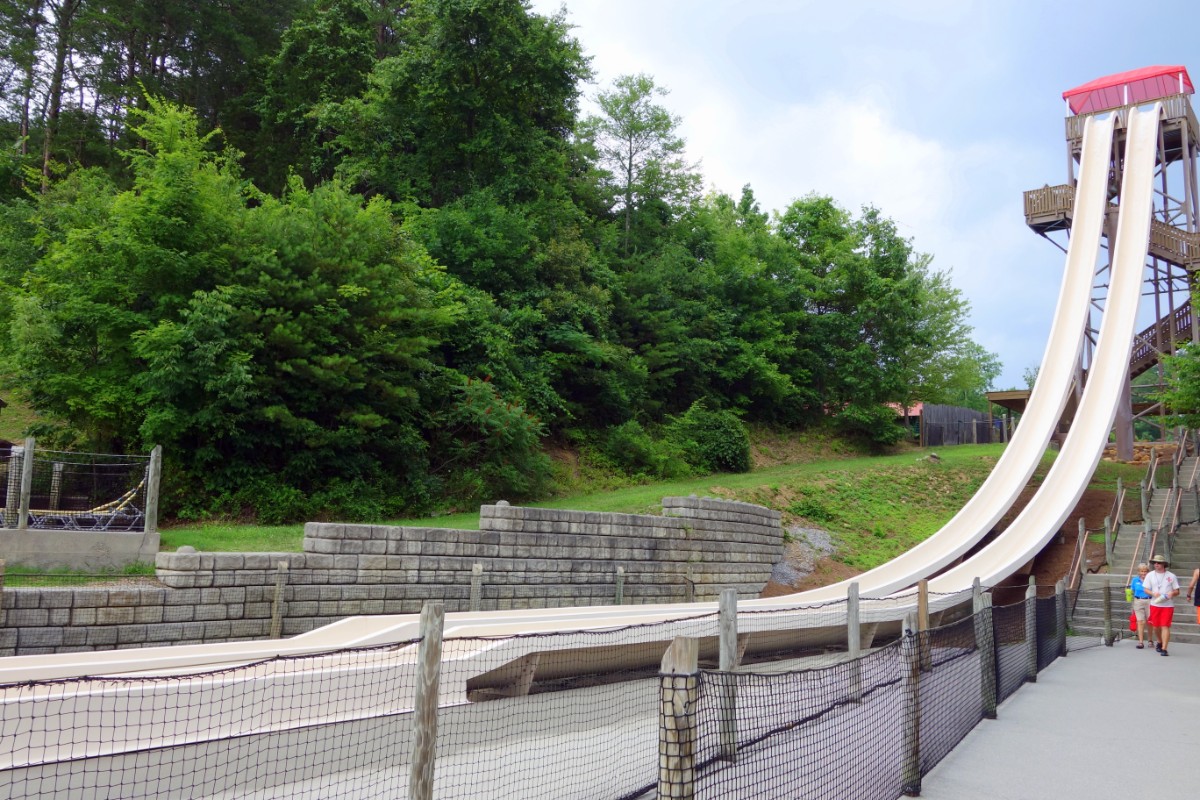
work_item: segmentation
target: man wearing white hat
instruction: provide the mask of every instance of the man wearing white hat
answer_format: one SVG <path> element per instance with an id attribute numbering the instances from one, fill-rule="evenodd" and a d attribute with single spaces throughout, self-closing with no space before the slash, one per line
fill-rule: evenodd
<path id="1" fill-rule="evenodd" d="M 1180 594 L 1180 587 L 1177 577 L 1167 570 L 1169 563 L 1161 554 L 1155 554 L 1150 561 L 1153 571 L 1143 579 L 1143 589 L 1151 595 L 1148 623 L 1159 638 L 1156 648 L 1160 655 L 1167 656 L 1174 609 L 1173 598 Z"/>

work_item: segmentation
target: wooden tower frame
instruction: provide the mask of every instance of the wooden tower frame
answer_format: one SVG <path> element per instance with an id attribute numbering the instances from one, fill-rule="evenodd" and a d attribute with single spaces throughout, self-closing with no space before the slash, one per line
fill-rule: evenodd
<path id="1" fill-rule="evenodd" d="M 1085 118 L 1092 113 L 1106 112 L 1116 114 L 1116 127 L 1110 164 L 1109 202 L 1111 207 L 1104 228 L 1104 255 L 1097 264 L 1085 341 L 1077 371 L 1075 395 L 1064 416 L 1068 422 L 1082 391 L 1098 333 L 1099 317 L 1106 299 L 1122 175 L 1128 108 L 1154 98 L 1162 104 L 1154 192 L 1154 204 L 1143 296 L 1152 299 L 1155 322 L 1136 335 L 1131 354 L 1130 366 L 1116 420 L 1117 458 L 1130 461 L 1133 454 L 1133 422 L 1138 419 L 1153 421 L 1164 413 L 1161 404 L 1150 398 L 1135 398 L 1130 381 L 1151 370 L 1156 370 L 1158 387 L 1163 384 L 1161 356 L 1172 354 L 1184 343 L 1200 341 L 1200 325 L 1193 325 L 1193 290 L 1200 265 L 1200 194 L 1197 190 L 1197 155 L 1200 148 L 1200 127 L 1190 102 L 1191 84 L 1181 66 L 1179 73 L 1177 93 L 1136 98 L 1124 105 L 1072 113 L 1066 119 L 1068 183 L 1024 192 L 1025 219 L 1030 228 L 1065 251 L 1067 247 L 1056 239 L 1070 232 Z M 1118 91 L 1124 88 L 1123 100 L 1130 101 L 1129 90 L 1118 81 L 1111 84 Z M 1160 434 L 1166 436 L 1165 424 L 1159 419 Z"/>

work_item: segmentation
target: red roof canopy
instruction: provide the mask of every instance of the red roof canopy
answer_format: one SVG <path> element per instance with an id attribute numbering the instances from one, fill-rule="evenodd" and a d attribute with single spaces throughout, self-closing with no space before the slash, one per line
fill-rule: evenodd
<path id="1" fill-rule="evenodd" d="M 1194 89 L 1186 68 L 1181 65 L 1168 66 L 1151 66 L 1103 77 L 1066 91 L 1062 95 L 1074 114 L 1090 113 L 1112 108 L 1139 103 L 1175 94 L 1193 94 Z"/>

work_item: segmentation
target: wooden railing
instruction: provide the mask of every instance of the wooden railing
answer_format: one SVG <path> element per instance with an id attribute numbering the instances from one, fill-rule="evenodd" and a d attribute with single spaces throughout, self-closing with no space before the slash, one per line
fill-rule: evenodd
<path id="1" fill-rule="evenodd" d="M 1193 321 L 1191 302 L 1186 302 L 1166 317 L 1141 332 L 1135 337 L 1130 358 L 1130 377 L 1136 377 L 1157 363 L 1162 353 L 1159 348 L 1159 343 L 1186 342 L 1190 340 Z"/>
<path id="2" fill-rule="evenodd" d="M 1151 220 L 1149 248 L 1151 254 L 1157 257 L 1186 268 L 1200 265 L 1200 235 L 1180 230 L 1159 220 Z M 1068 219 L 1072 217 L 1075 194 L 1074 186 L 1064 185 L 1048 186 L 1024 192 L 1024 212 L 1028 224 L 1049 219 Z M 1117 209 L 1117 204 L 1110 204 L 1110 209 Z"/>
<path id="3" fill-rule="evenodd" d="M 1070 216 L 1073 209 L 1075 192 L 1074 187 L 1069 185 L 1058 185 L 1044 187 L 1024 192 L 1024 204 L 1026 218 L 1050 216 L 1056 217 L 1063 216 Z"/>
<path id="4" fill-rule="evenodd" d="M 1197 121 L 1188 99 L 1189 95 L 1181 94 L 1176 94 L 1158 99 L 1162 106 L 1162 121 L 1169 121 L 1179 119 L 1186 119 L 1190 130 L 1194 133 L 1197 129 Z M 1087 115 L 1072 115 L 1065 118 L 1066 137 L 1069 142 L 1081 139 Z M 1124 129 L 1127 123 L 1128 107 L 1114 109 L 1116 130 Z"/>

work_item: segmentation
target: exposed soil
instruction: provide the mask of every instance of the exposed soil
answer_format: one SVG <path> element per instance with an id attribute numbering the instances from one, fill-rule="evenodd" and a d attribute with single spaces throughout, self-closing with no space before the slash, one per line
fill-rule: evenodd
<path id="1" fill-rule="evenodd" d="M 1105 517 L 1112 513 L 1115 494 L 1109 490 L 1087 489 L 1062 526 L 1063 533 L 1055 537 L 1034 560 L 1033 573 L 1039 586 L 1052 586 L 1070 570 L 1077 538 L 1078 520 L 1082 517 L 1088 531 L 1102 531 Z M 761 597 L 775 597 L 831 584 L 855 576 L 861 572 L 829 557 L 814 560 L 812 572 L 790 583 L 768 582 L 761 593 Z M 976 551 L 1007 528 L 1036 493 L 1038 486 L 1026 486 L 1012 507 L 1000 520 L 990 535 L 977 545 Z M 1098 571 L 1104 563 L 1105 556 L 1103 542 L 1089 542 L 1086 547 L 1086 568 L 1092 572 Z M 1028 579 L 1027 575 L 1018 575 L 1010 580 L 1010 584 L 1024 586 Z M 785 560 L 794 559 L 794 555 L 785 551 Z"/>

